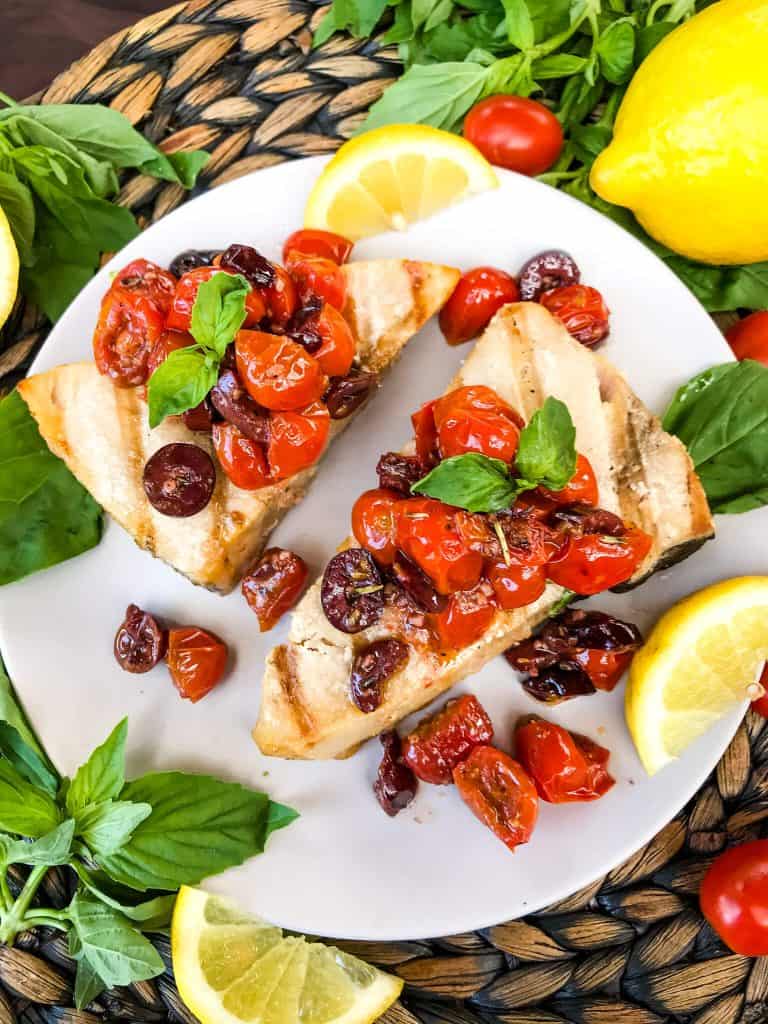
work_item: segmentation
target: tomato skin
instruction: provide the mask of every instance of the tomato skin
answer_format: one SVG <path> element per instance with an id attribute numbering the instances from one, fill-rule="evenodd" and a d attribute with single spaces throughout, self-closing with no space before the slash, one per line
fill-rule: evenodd
<path id="1" fill-rule="evenodd" d="M 549 803 L 579 802 L 597 800 L 616 783 L 606 769 L 610 754 L 608 750 L 553 723 L 535 719 L 517 728 L 515 736 L 515 752 L 520 762 L 533 779 L 539 796 Z"/>
<path id="2" fill-rule="evenodd" d="M 293 252 L 303 256 L 319 257 L 330 260 L 340 265 L 344 264 L 350 256 L 354 243 L 339 234 L 318 229 L 299 229 L 291 234 L 286 240 L 283 247 L 283 262 L 287 264 Z"/>
<path id="3" fill-rule="evenodd" d="M 166 326 L 174 330 L 189 331 L 191 324 L 192 310 L 200 285 L 209 280 L 217 273 L 229 273 L 215 266 L 196 268 L 186 273 L 178 280 L 172 302 L 167 314 Z M 259 323 L 267 315 L 267 306 L 261 294 L 252 288 L 246 298 L 246 316 L 243 326 L 250 327 Z"/>
<path id="4" fill-rule="evenodd" d="M 234 424 L 226 422 L 214 423 L 212 433 L 214 448 L 220 465 L 231 482 L 242 490 L 256 490 L 274 482 L 270 474 L 267 458 L 261 445 L 246 437 Z"/>
<path id="5" fill-rule="evenodd" d="M 303 256 L 291 253 L 286 266 L 296 285 L 301 302 L 305 302 L 312 296 L 318 296 L 326 303 L 339 311 L 343 309 L 346 297 L 346 278 L 337 263 L 321 257 Z"/>
<path id="6" fill-rule="evenodd" d="M 587 534 L 581 537 L 570 537 L 561 555 L 549 563 L 547 570 L 547 579 L 580 595 L 593 595 L 629 580 L 652 547 L 652 538 L 638 527 L 630 527 L 623 537 L 609 538 L 594 534 Z"/>
<path id="7" fill-rule="evenodd" d="M 345 377 L 350 371 L 356 352 L 356 344 L 351 329 L 339 311 L 331 305 L 325 304 L 317 319 L 317 330 L 322 340 L 322 345 L 314 354 L 314 358 L 318 361 L 323 372 L 329 377 Z"/>
<path id="8" fill-rule="evenodd" d="M 581 649 L 574 652 L 573 660 L 581 666 L 587 674 L 596 689 L 610 692 L 614 689 L 632 660 L 635 651 L 622 652 L 594 649 Z"/>
<path id="9" fill-rule="evenodd" d="M 382 565 L 391 565 L 395 555 L 397 528 L 397 511 L 402 497 L 398 492 L 382 488 L 374 488 L 363 493 L 354 504 L 352 511 L 352 529 L 354 537 L 362 547 L 375 557 L 376 561 Z"/>
<path id="10" fill-rule="evenodd" d="M 768 311 L 763 310 L 752 313 L 738 321 L 725 331 L 725 337 L 738 360 L 751 359 L 768 366 Z"/>
<path id="11" fill-rule="evenodd" d="M 509 565 L 503 560 L 493 562 L 486 566 L 486 574 L 495 594 L 500 609 L 507 611 L 526 606 L 539 598 L 543 593 L 546 586 L 546 571 L 540 566 L 520 563 L 511 558 Z"/>
<path id="12" fill-rule="evenodd" d="M 533 782 L 521 765 L 503 752 L 489 745 L 474 747 L 468 758 L 454 768 L 453 778 L 462 799 L 479 820 L 489 828 L 512 852 L 519 845 L 527 843 L 531 838 L 538 816 L 538 796 Z"/>
<path id="13" fill-rule="evenodd" d="M 268 409 L 276 411 L 288 411 L 303 408 L 321 397 L 325 389 L 327 381 L 317 360 L 300 345 L 286 337 L 268 336 L 272 339 L 268 343 L 260 332 L 239 332 L 235 345 L 237 369 L 247 391 L 256 402 Z"/>
<path id="14" fill-rule="evenodd" d="M 148 361 L 148 379 L 173 351 L 195 344 L 194 338 L 189 333 L 170 330 L 164 330 L 154 345 L 150 353 Z"/>
<path id="15" fill-rule="evenodd" d="M 261 290 L 263 298 L 266 303 L 267 313 L 272 324 L 281 327 L 286 325 L 298 307 L 298 293 L 294 281 L 285 269 L 277 264 L 273 264 L 275 276 L 273 283 Z"/>
<path id="16" fill-rule="evenodd" d="M 587 347 L 595 346 L 609 334 L 609 311 L 600 292 L 596 289 L 582 284 L 574 284 L 544 292 L 540 297 L 539 302 L 561 321 L 572 336 Z"/>
<path id="17" fill-rule="evenodd" d="M 704 916 L 723 941 L 736 953 L 746 956 L 768 956 L 768 839 L 759 839 L 731 848 L 717 857 L 704 877 L 700 891 L 700 904 Z"/>
<path id="18" fill-rule="evenodd" d="M 487 98 L 474 105 L 465 119 L 463 129 L 464 136 L 493 164 L 530 176 L 541 174 L 550 169 L 560 154 L 563 144 L 563 134 L 561 124 L 546 106 L 533 100 L 513 95 L 498 95 Z"/>
<path id="19" fill-rule="evenodd" d="M 117 387 L 127 388 L 145 384 L 148 380 L 150 353 L 163 332 L 164 319 L 162 311 L 148 298 L 139 291 L 132 291 L 113 285 L 103 298 L 93 340 L 94 359 L 100 373 L 110 378 Z"/>
<path id="20" fill-rule="evenodd" d="M 764 717 L 768 718 L 768 662 L 764 666 L 759 682 L 767 692 L 764 695 L 751 703 L 752 709 Z"/>
<path id="21" fill-rule="evenodd" d="M 177 283 L 176 277 L 169 271 L 150 261 L 143 259 L 135 259 L 115 275 L 111 287 L 124 289 L 134 294 L 140 294 L 154 303 L 166 315 L 171 304 Z"/>
<path id="22" fill-rule="evenodd" d="M 195 626 L 169 630 L 166 659 L 172 680 L 181 697 L 195 703 L 207 695 L 221 680 L 226 668 L 228 657 L 227 644 L 214 634 Z"/>
<path id="23" fill-rule="evenodd" d="M 460 650 L 479 640 L 489 628 L 496 614 L 497 608 L 493 589 L 486 580 L 482 580 L 471 589 L 459 591 L 451 595 L 444 610 L 434 615 L 433 623 L 442 651 Z"/>
<path id="24" fill-rule="evenodd" d="M 455 523 L 455 509 L 436 500 L 428 498 L 412 498 L 401 501 L 397 509 L 397 546 L 428 575 L 438 592 L 447 595 L 457 591 L 471 589 L 479 581 L 483 566 L 482 556 L 470 550 L 457 531 Z"/>
<path id="25" fill-rule="evenodd" d="M 518 414 L 499 398 L 492 389 L 482 386 L 467 386 L 456 389 L 438 400 L 433 407 L 440 455 L 445 458 L 469 452 L 477 452 L 509 462 L 513 460 L 517 451 L 522 423 Z"/>
<path id="26" fill-rule="evenodd" d="M 566 505 L 580 503 L 597 506 L 599 502 L 599 494 L 597 482 L 592 466 L 586 456 L 578 453 L 575 473 L 568 485 L 559 491 L 555 491 L 544 488 L 537 488 L 541 495 L 559 505 Z"/>
<path id="27" fill-rule="evenodd" d="M 451 345 L 461 344 L 479 335 L 486 327 L 497 311 L 505 304 L 518 301 L 519 291 L 516 281 L 510 274 L 493 267 L 483 266 L 465 272 L 439 315 L 439 324 L 446 341 Z"/>
<path id="28" fill-rule="evenodd" d="M 492 724 L 485 710 L 474 695 L 463 695 L 447 702 L 438 712 L 421 720 L 415 729 L 402 740 L 402 751 L 404 759 L 419 780 L 436 785 L 447 785 L 453 782 L 453 769 L 464 760 L 475 746 L 491 744 L 494 733 Z"/>
<path id="29" fill-rule="evenodd" d="M 437 432 L 434 415 L 434 408 L 436 404 L 436 399 L 426 403 L 416 412 L 412 414 L 411 419 L 414 430 L 416 454 L 425 466 L 432 466 L 437 458 Z"/>
<path id="30" fill-rule="evenodd" d="M 312 465 L 321 457 L 327 443 L 330 426 L 330 417 L 326 406 L 320 402 L 314 402 L 302 410 L 277 412 L 273 413 L 270 418 L 270 440 L 268 448 L 268 460 L 274 481 L 283 480 Z"/>

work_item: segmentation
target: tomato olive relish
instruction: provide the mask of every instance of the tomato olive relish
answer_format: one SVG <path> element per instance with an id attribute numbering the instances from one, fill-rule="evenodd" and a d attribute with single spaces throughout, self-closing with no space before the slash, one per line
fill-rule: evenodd
<path id="1" fill-rule="evenodd" d="M 145 259 L 135 260 L 117 274 L 103 299 L 93 341 L 97 369 L 120 388 L 141 388 L 148 401 L 150 427 L 156 426 L 167 415 L 181 415 L 190 431 L 209 434 L 220 466 L 232 483 L 243 490 L 255 490 L 287 479 L 316 462 L 326 447 L 332 419 L 344 419 L 357 409 L 376 385 L 376 377 L 355 367 L 356 341 L 342 313 L 346 297 L 346 280 L 341 268 L 353 250 L 351 241 L 325 231 L 300 230 L 289 236 L 283 249 L 284 266 L 270 261 L 249 245 L 234 244 L 222 251 L 187 250 L 172 261 L 169 271 Z M 145 468 L 144 487 L 149 502 L 165 516 L 192 516 L 208 505 L 215 486 L 216 469 L 208 453 L 196 444 L 173 444 L 156 451 Z"/>

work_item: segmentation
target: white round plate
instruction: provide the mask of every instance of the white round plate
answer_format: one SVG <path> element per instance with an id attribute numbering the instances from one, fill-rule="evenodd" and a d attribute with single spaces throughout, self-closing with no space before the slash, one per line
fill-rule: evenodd
<path id="1" fill-rule="evenodd" d="M 60 771 L 70 774 L 123 715 L 129 714 L 129 778 L 147 770 L 187 769 L 242 781 L 301 811 L 301 819 L 272 838 L 265 854 L 207 883 L 267 918 L 292 929 L 329 936 L 380 940 L 428 937 L 479 928 L 534 911 L 577 890 L 623 861 L 673 816 L 712 770 L 734 730 L 738 716 L 722 721 L 672 766 L 651 780 L 643 773 L 623 720 L 623 688 L 548 710 L 527 698 L 507 663 L 498 658 L 460 688 L 476 693 L 492 715 L 499 745 L 509 748 L 513 723 L 520 714 L 537 711 L 610 747 L 617 786 L 596 804 L 543 807 L 533 841 L 512 854 L 473 818 L 452 787 L 424 787 L 410 808 L 393 820 L 383 814 L 370 791 L 381 751 L 375 740 L 349 760 L 329 763 L 283 761 L 262 757 L 249 735 L 258 710 L 260 678 L 266 652 L 286 636 L 286 623 L 264 636 L 238 591 L 225 598 L 200 590 L 137 547 L 119 527 L 109 522 L 101 546 L 79 558 L 0 590 L 0 648 L 28 713 Z M 729 356 L 718 330 L 682 284 L 640 243 L 586 206 L 533 180 L 502 172 L 500 187 L 409 229 L 358 245 L 355 258 L 400 256 L 459 265 L 494 264 L 515 272 L 528 257 L 550 247 L 571 251 L 586 282 L 600 288 L 612 311 L 611 336 L 601 351 L 625 372 L 636 391 L 655 411 L 662 411 L 677 386 L 702 369 Z M 182 249 L 223 247 L 234 241 L 255 244 L 270 258 L 279 258 L 284 237 L 301 224 L 304 201 L 324 162 L 312 158 L 264 170 L 214 190 L 177 210 L 138 237 L 89 284 L 54 329 L 34 369 L 90 358 L 92 329 L 111 272 L 139 255 L 166 264 Z M 470 347 L 448 348 L 433 322 L 410 345 L 373 403 L 332 448 L 307 499 L 287 516 L 272 540 L 300 552 L 317 572 L 348 532 L 350 507 L 362 489 L 375 485 L 374 467 L 380 452 L 397 448 L 410 436 L 409 413 L 444 389 Z M 163 666 L 140 678 L 127 675 L 113 662 L 111 640 L 129 602 L 135 602 L 171 622 L 198 623 L 224 636 L 236 653 L 236 664 L 227 681 L 197 706 L 179 700 Z M 764 542 L 768 517 L 760 512 L 719 520 L 719 537 L 690 559 L 625 596 L 603 596 L 591 603 L 646 627 L 673 601 L 710 582 L 733 575 L 768 571 Z"/>

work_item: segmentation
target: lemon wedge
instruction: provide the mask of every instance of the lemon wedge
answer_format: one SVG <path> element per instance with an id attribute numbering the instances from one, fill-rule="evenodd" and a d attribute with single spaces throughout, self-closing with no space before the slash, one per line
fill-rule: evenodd
<path id="1" fill-rule="evenodd" d="M 354 241 L 393 229 L 403 230 L 409 225 L 469 196 L 498 186 L 497 176 L 490 164 L 472 144 L 457 135 L 428 126 L 406 124 L 385 126 L 357 136 L 344 144 L 320 175 L 309 197 L 305 211 L 305 227 L 331 230 Z"/>
<path id="2" fill-rule="evenodd" d="M 679 755 L 720 717 L 756 695 L 756 680 L 768 653 L 768 576 L 731 579 L 708 587 L 679 602 L 663 615 L 632 662 L 626 696 L 626 720 L 641 759 L 649 774 L 654 774 Z"/>
<path id="3" fill-rule="evenodd" d="M 297 936 L 285 937 L 279 928 L 239 910 L 235 905 L 197 889 L 182 887 L 176 902 L 172 925 L 172 951 L 174 972 L 181 998 L 203 1024 L 302 1024 L 372 1024 L 396 1001 L 404 983 L 335 948 Z"/>
<path id="4" fill-rule="evenodd" d="M 0 329 L 5 324 L 13 309 L 18 291 L 19 269 L 19 256 L 7 217 L 0 206 Z"/>

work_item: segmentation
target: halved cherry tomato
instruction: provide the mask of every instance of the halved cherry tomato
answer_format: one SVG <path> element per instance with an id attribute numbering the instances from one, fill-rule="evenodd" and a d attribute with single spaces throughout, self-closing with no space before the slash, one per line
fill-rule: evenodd
<path id="1" fill-rule="evenodd" d="M 330 377 L 334 376 L 345 377 L 350 371 L 356 352 L 356 344 L 350 328 L 343 316 L 336 308 L 326 303 L 318 316 L 316 326 L 322 341 L 321 347 L 314 352 L 314 357 L 319 363 L 323 372 Z"/>
<path id="2" fill-rule="evenodd" d="M 635 651 L 619 651 L 592 649 L 581 649 L 574 652 L 572 657 L 586 672 L 596 689 L 607 691 L 612 691 L 618 683 L 631 662 Z"/>
<path id="3" fill-rule="evenodd" d="M 434 409 L 434 414 L 440 454 L 444 458 L 470 452 L 477 452 L 509 462 L 513 460 L 517 451 L 520 432 L 523 422 L 517 413 L 490 388 L 483 386 L 467 386 L 456 389 L 436 401 Z"/>
<path id="4" fill-rule="evenodd" d="M 177 283 L 176 277 L 167 270 L 152 262 L 144 259 L 136 259 L 118 272 L 113 280 L 111 288 L 120 288 L 135 294 L 140 294 L 154 303 L 163 313 L 167 313 L 171 304 Z"/>
<path id="5" fill-rule="evenodd" d="M 94 359 L 100 373 L 109 377 L 116 386 L 126 388 L 145 384 L 149 376 L 149 360 L 151 351 L 163 332 L 164 316 L 155 303 L 137 291 L 131 291 L 113 285 L 104 296 L 93 338 Z"/>
<path id="6" fill-rule="evenodd" d="M 196 268 L 184 274 L 178 281 L 170 308 L 167 314 L 166 326 L 172 329 L 183 331 L 190 330 L 192 310 L 200 285 L 218 273 L 229 273 L 214 266 Z M 251 327 L 259 323 L 267 315 L 267 307 L 263 297 L 258 291 L 252 288 L 246 298 L 246 318 L 243 327 Z"/>
<path id="7" fill-rule="evenodd" d="M 738 321 L 725 331 L 725 336 L 737 359 L 751 359 L 768 366 L 768 311 L 762 310 L 752 313 Z"/>
<path id="8" fill-rule="evenodd" d="M 398 492 L 382 488 L 376 488 L 364 492 L 356 501 L 352 510 L 352 528 L 353 534 L 360 545 L 374 556 L 381 565 L 391 565 L 393 560 L 396 548 L 397 520 L 397 510 L 402 497 Z"/>
<path id="9" fill-rule="evenodd" d="M 519 300 L 518 284 L 510 274 L 493 267 L 482 266 L 465 272 L 440 313 L 439 322 L 442 333 L 449 344 L 457 345 L 476 337 L 484 330 L 497 311 L 504 305 Z"/>
<path id="10" fill-rule="evenodd" d="M 262 446 L 244 435 L 234 424 L 227 422 L 213 424 L 212 433 L 214 448 L 221 467 L 232 483 L 243 490 L 256 490 L 272 483 L 266 456 Z"/>
<path id="11" fill-rule="evenodd" d="M 270 440 L 268 448 L 268 458 L 270 469 L 275 480 L 287 479 L 296 473 L 314 464 L 322 454 L 327 442 L 330 426 L 330 418 L 327 407 L 322 402 L 315 402 L 300 411 L 285 411 L 273 413 L 270 418 Z"/>
<path id="12" fill-rule="evenodd" d="M 239 332 L 235 346 L 236 359 L 239 375 L 252 398 L 267 409 L 281 411 L 301 409 L 320 398 L 325 389 L 327 381 L 318 361 L 300 345 L 286 337 L 272 336 L 271 343 L 266 343 L 261 332 Z"/>
<path id="13" fill-rule="evenodd" d="M 299 229 L 290 235 L 286 240 L 283 247 L 283 262 L 288 263 L 291 253 L 295 252 L 303 256 L 321 257 L 332 261 L 340 265 L 344 264 L 349 257 L 353 248 L 353 243 L 346 238 L 335 233 L 318 229 Z"/>
<path id="14" fill-rule="evenodd" d="M 611 753 L 588 738 L 572 733 L 553 723 L 535 719 L 516 729 L 515 740 L 516 756 L 532 778 L 540 797 L 550 803 L 591 801 L 602 797 L 616 782 L 605 769 Z"/>
<path id="15" fill-rule="evenodd" d="M 189 333 L 170 330 L 164 330 L 154 345 L 150 353 L 148 361 L 148 379 L 173 351 L 195 344 L 194 338 Z"/>
<path id="16" fill-rule="evenodd" d="M 292 252 L 288 257 L 287 268 L 293 278 L 302 302 L 306 302 L 312 296 L 317 296 L 338 310 L 343 309 L 346 297 L 346 279 L 340 267 L 333 261 L 319 257 L 302 256 Z"/>
<path id="17" fill-rule="evenodd" d="M 168 638 L 168 647 L 166 658 L 171 677 L 181 697 L 195 703 L 204 697 L 220 682 L 225 671 L 228 657 L 228 646 L 215 634 L 195 626 L 169 629 Z"/>
<path id="18" fill-rule="evenodd" d="M 493 621 L 497 608 L 493 589 L 487 580 L 481 580 L 472 589 L 462 590 L 452 594 L 445 609 L 434 616 L 434 625 L 442 650 L 460 650 L 480 639 L 486 632 Z"/>
<path id="19" fill-rule="evenodd" d="M 551 581 L 580 595 L 589 595 L 598 593 L 620 584 L 631 578 L 650 550 L 653 542 L 652 537 L 637 527 L 630 527 L 625 535 L 618 537 L 589 534 L 579 537 L 571 536 L 561 555 L 549 563 L 546 574 Z"/>
<path id="20" fill-rule="evenodd" d="M 731 848 L 716 858 L 704 877 L 700 891 L 700 904 L 704 916 L 720 937 L 735 953 L 752 957 L 768 955 L 768 839 L 760 839 Z"/>
<path id="21" fill-rule="evenodd" d="M 763 668 L 759 682 L 766 692 L 763 696 L 753 701 L 751 705 L 752 709 L 764 717 L 768 718 L 768 663 L 766 663 Z"/>
<path id="22" fill-rule="evenodd" d="M 530 176 L 541 174 L 550 169 L 558 158 L 563 145 L 563 132 L 559 121 L 547 107 L 536 101 L 516 95 L 495 95 L 478 102 L 464 119 L 463 134 L 493 164 Z"/>
<path id="23" fill-rule="evenodd" d="M 437 712 L 421 720 L 415 729 L 404 738 L 402 744 L 402 756 L 418 779 L 434 785 L 448 785 L 453 781 L 452 770 L 466 758 L 474 747 L 491 743 L 494 733 L 491 721 L 482 705 L 473 695 L 467 694 L 449 701 Z"/>
<path id="24" fill-rule="evenodd" d="M 502 610 L 512 610 L 526 606 L 537 600 L 543 593 L 546 586 L 546 574 L 543 566 L 519 563 L 516 559 L 510 558 L 510 565 L 503 560 L 496 561 L 486 566 L 486 574 L 495 594 L 497 603 Z"/>
<path id="25" fill-rule="evenodd" d="M 478 819 L 484 824 L 511 850 L 530 841 L 538 816 L 538 798 L 534 784 L 522 766 L 506 754 L 490 745 L 474 747 L 466 760 L 457 765 L 453 771 L 453 778 L 462 799 Z"/>
<path id="26" fill-rule="evenodd" d="M 543 292 L 538 301 L 561 321 L 573 338 L 587 347 L 594 347 L 609 334 L 609 311 L 600 292 L 596 289 L 582 284 L 575 284 Z"/>
<path id="27" fill-rule="evenodd" d="M 483 566 L 482 555 L 470 550 L 457 531 L 455 521 L 455 509 L 436 500 L 428 498 L 411 498 L 402 501 L 397 510 L 397 546 L 429 576 L 438 591 L 444 595 L 472 588 L 479 581 Z"/>
<path id="28" fill-rule="evenodd" d="M 582 503 L 594 506 L 598 505 L 599 495 L 597 481 L 589 460 L 583 454 L 578 454 L 575 473 L 568 485 L 559 491 L 554 491 L 544 488 L 539 488 L 541 495 L 559 505 Z"/>
<path id="29" fill-rule="evenodd" d="M 298 307 L 298 293 L 293 280 L 287 271 L 281 266 L 277 264 L 272 264 L 275 276 L 272 284 L 260 290 L 266 303 L 269 319 L 274 326 L 284 327 L 288 322 Z"/>
<path id="30" fill-rule="evenodd" d="M 426 403 L 410 417 L 414 428 L 416 453 L 425 466 L 430 466 L 437 460 L 437 433 L 434 415 L 435 400 Z"/>

